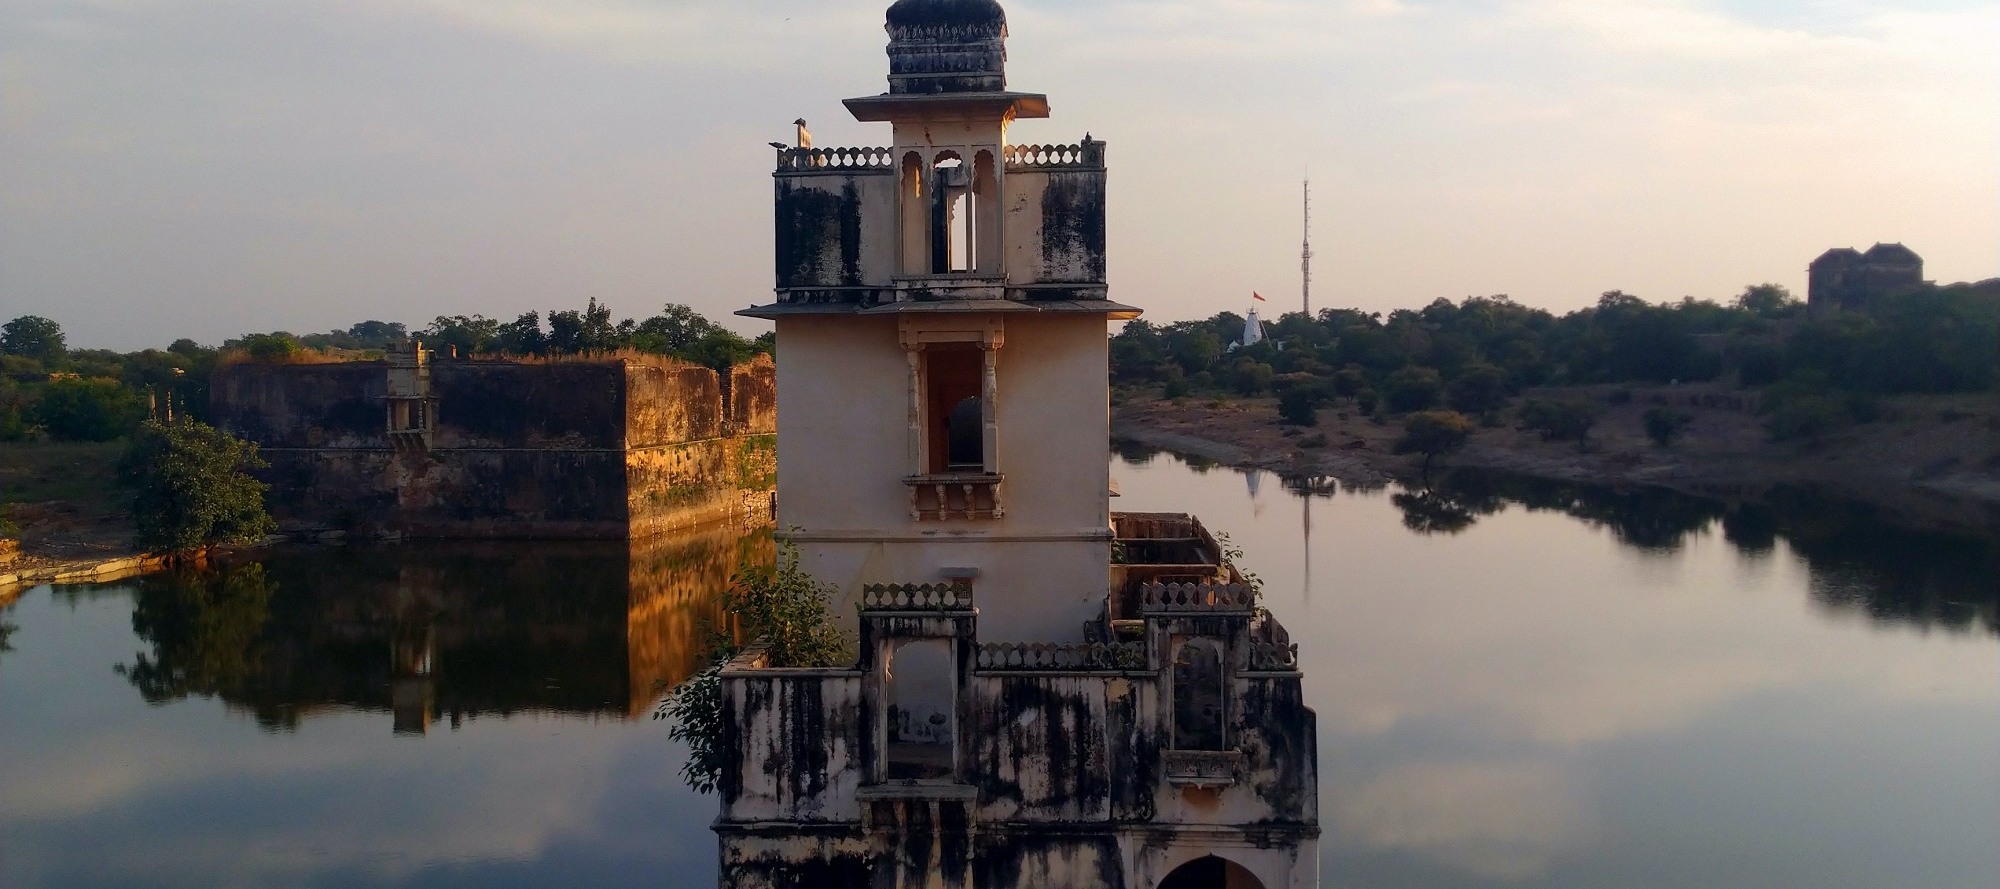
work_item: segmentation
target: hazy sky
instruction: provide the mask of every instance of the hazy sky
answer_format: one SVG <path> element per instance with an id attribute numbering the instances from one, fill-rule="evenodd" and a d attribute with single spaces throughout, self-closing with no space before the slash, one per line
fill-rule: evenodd
<path id="1" fill-rule="evenodd" d="M 1315 190 L 1316 305 L 1387 309 L 1492 292 L 1560 312 L 1616 287 L 1653 300 L 1730 297 L 1748 283 L 1776 280 L 1803 294 L 1805 264 L 1827 247 L 1905 241 L 1940 282 L 2000 276 L 2000 2 L 1976 0 L 1010 0 L 1010 86 L 1050 94 L 1055 117 L 1016 126 L 1015 142 L 1076 140 L 1087 130 L 1110 144 L 1112 295 L 1166 321 L 1242 309 L 1255 289 L 1286 310 L 1298 305 L 1299 181 L 1310 166 Z M 79 346 L 135 348 L 189 336 L 210 343 L 250 330 L 318 331 L 372 317 L 420 325 L 438 314 L 512 315 L 600 298 L 622 317 L 683 301 L 714 317 L 771 298 L 770 149 L 804 115 L 823 145 L 885 143 L 887 126 L 852 123 L 838 100 L 885 90 L 883 0 L 8 0 L 0 6 L 0 319 L 28 312 L 56 317 Z"/>

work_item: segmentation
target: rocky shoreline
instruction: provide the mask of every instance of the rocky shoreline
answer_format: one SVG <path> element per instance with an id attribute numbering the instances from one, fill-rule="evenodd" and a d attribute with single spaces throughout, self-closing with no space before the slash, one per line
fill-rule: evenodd
<path id="1" fill-rule="evenodd" d="M 1729 502 L 1760 500 L 1778 486 L 1802 487 L 1866 505 L 1892 525 L 1950 533 L 2000 538 L 2000 411 L 1991 406 L 1941 399 L 1912 399 L 1896 404 L 1887 418 L 1810 445 L 1770 443 L 1755 415 L 1729 410 L 1696 410 L 1686 438 L 1665 449 L 1644 438 L 1641 403 L 1609 409 L 1585 449 L 1504 427 L 1481 428 L 1464 450 L 1440 460 L 1438 465 L 1505 472 L 1554 481 L 1615 487 L 1656 487 Z M 1374 421 L 1326 409 L 1317 427 L 1288 429 L 1277 424 L 1275 405 L 1266 400 L 1129 398 L 1114 410 L 1111 433 L 1118 440 L 1243 468 L 1258 468 L 1289 476 L 1322 477 L 1369 489 L 1393 482 L 1422 485 L 1420 458 L 1393 454 L 1401 424 Z"/>

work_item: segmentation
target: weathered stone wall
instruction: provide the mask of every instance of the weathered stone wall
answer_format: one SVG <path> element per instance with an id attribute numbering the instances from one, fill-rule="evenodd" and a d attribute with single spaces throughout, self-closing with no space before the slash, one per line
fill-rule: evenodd
<path id="1" fill-rule="evenodd" d="M 645 536 L 717 521 L 768 517 L 775 451 L 768 435 L 736 436 L 737 414 L 756 426 L 773 427 L 774 373 L 768 361 L 732 370 L 730 391 L 743 391 L 746 404 L 732 402 L 714 370 L 671 362 L 600 361 L 524 362 L 472 360 L 432 362 L 430 393 L 435 409 L 428 448 L 391 443 L 384 404 L 388 368 L 381 362 L 311 365 L 238 364 L 217 371 L 212 406 L 217 425 L 257 443 L 271 467 L 264 472 L 272 513 L 287 530 L 395 531 L 426 537 L 619 538 Z"/>

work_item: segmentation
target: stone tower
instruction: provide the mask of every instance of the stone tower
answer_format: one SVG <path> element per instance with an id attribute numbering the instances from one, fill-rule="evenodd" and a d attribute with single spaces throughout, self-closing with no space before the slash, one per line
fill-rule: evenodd
<path id="1" fill-rule="evenodd" d="M 1012 145 L 1006 139 L 1013 120 L 1049 116 L 1046 96 L 1005 90 L 1005 14 L 992 0 L 901 0 L 888 10 L 889 92 L 845 101 L 857 120 L 891 124 L 893 145 L 886 148 L 790 148 L 776 155 L 776 303 L 740 313 L 775 320 L 779 339 L 779 525 L 801 548 L 803 567 L 840 587 L 851 602 L 867 583 L 967 580 L 980 589 L 985 630 L 1003 640 L 1082 641 L 1083 625 L 1100 609 L 1109 557 L 1106 322 L 1139 314 L 1106 298 L 1104 144 L 1088 140 L 1066 146 Z"/>
<path id="2" fill-rule="evenodd" d="M 1304 889 L 1318 885 L 1315 715 L 1303 703 L 1296 645 L 1193 515 L 1110 512 L 1107 322 L 1139 314 L 1107 298 L 1105 145 L 1087 136 L 1070 145 L 1013 145 L 1007 135 L 1013 120 L 1050 114 L 1045 96 L 1006 89 L 1006 15 L 994 0 L 900 0 L 887 11 L 889 92 L 845 102 L 858 120 L 891 124 L 889 148 L 779 148 L 775 159 L 776 301 L 740 313 L 776 321 L 778 341 L 778 525 L 809 573 L 837 587 L 859 643 L 855 664 L 831 669 L 782 668 L 754 644 L 724 668 L 718 831 L 724 887 L 947 887 L 1102 886 L 1123 889 Z"/>

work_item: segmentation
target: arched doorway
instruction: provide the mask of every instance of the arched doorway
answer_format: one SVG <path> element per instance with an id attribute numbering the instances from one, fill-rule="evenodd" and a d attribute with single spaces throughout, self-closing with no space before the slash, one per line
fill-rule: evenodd
<path id="1" fill-rule="evenodd" d="M 1264 889 L 1263 884 L 1246 868 L 1232 861 L 1211 855 L 1188 862 L 1173 871 L 1158 885 L 1157 889 Z"/>

